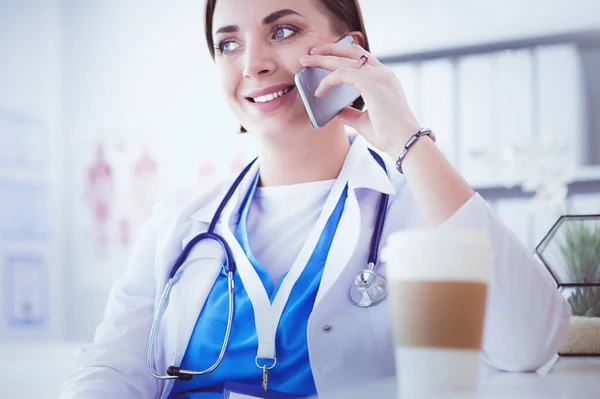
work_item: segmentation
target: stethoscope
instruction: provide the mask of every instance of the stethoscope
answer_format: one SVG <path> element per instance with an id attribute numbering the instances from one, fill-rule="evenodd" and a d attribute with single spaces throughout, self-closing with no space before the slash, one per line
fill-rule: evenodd
<path id="1" fill-rule="evenodd" d="M 215 232 L 216 225 L 220 219 L 223 211 L 245 176 L 257 159 L 256 158 L 246 166 L 231 186 L 221 202 L 210 223 L 208 230 L 195 236 L 184 248 L 171 269 L 168 280 L 164 288 L 156 311 L 153 320 L 150 332 L 147 360 L 148 372 L 157 379 L 176 379 L 188 381 L 197 375 L 205 375 L 215 370 L 220 364 L 225 354 L 231 331 L 234 307 L 234 274 L 236 270 L 236 263 L 231 249 L 225 239 Z M 197 243 L 208 239 L 213 240 L 220 244 L 225 254 L 225 262 L 223 268 L 227 275 L 229 300 L 228 321 L 223 343 L 218 357 L 213 365 L 202 371 L 185 370 L 175 366 L 168 366 L 165 375 L 158 373 L 155 366 L 155 351 L 156 339 L 173 285 L 179 280 L 180 271 L 185 263 L 190 252 Z M 349 291 L 350 302 L 359 307 L 368 308 L 376 305 L 384 300 L 387 295 L 387 284 L 385 278 L 375 271 L 379 246 L 388 205 L 389 194 L 381 193 L 377 217 L 371 240 L 368 261 L 368 268 L 359 272 L 354 279 Z M 387 173 L 387 169 L 381 156 L 374 151 L 369 149 L 372 156 Z"/>

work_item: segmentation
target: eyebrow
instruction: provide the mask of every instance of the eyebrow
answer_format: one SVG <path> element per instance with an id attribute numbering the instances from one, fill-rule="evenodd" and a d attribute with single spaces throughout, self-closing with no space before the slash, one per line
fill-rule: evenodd
<path id="1" fill-rule="evenodd" d="M 299 13 L 293 10 L 289 9 L 281 9 L 283 10 L 276 11 L 270 14 L 263 19 L 262 24 L 265 25 L 271 24 L 279 19 L 289 15 L 296 15 L 301 16 Z"/>
<path id="2" fill-rule="evenodd" d="M 303 16 L 296 11 L 289 9 L 281 9 L 270 14 L 265 17 L 262 21 L 262 25 L 268 25 L 278 20 L 279 19 L 289 15 L 294 15 Z M 216 31 L 215 35 L 221 33 L 234 33 L 239 31 L 239 25 L 228 25 L 220 28 Z"/>

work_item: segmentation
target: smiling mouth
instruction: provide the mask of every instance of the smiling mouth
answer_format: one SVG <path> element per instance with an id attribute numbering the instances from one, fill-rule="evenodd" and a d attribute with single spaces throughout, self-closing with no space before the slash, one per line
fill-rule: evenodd
<path id="1" fill-rule="evenodd" d="M 251 97 L 246 97 L 246 99 L 252 103 L 266 103 L 274 100 L 280 97 L 282 97 L 286 95 L 292 91 L 295 87 L 295 85 L 291 85 L 291 86 L 277 92 L 272 93 L 265 95 L 253 98 Z"/>

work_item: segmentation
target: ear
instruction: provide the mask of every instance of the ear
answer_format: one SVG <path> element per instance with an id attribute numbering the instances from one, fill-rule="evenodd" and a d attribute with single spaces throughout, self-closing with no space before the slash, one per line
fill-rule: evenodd
<path id="1" fill-rule="evenodd" d="M 358 31 L 353 31 L 349 33 L 353 38 L 356 44 L 364 48 L 366 44 L 366 40 L 364 35 L 362 32 Z"/>

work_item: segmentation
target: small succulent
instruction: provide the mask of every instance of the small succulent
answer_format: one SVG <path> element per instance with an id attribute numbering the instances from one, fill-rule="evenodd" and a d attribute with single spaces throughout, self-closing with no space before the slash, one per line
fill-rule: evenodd
<path id="1" fill-rule="evenodd" d="M 600 287 L 580 287 L 575 289 L 575 290 L 568 299 L 573 311 L 574 316 L 596 317 L 600 317 Z"/>
<path id="2" fill-rule="evenodd" d="M 562 242 L 559 242 L 559 247 L 563 257 L 570 282 L 581 283 L 600 283 L 600 224 L 596 223 L 593 225 L 587 224 L 583 221 L 573 221 L 566 226 Z M 600 317 L 600 287 L 578 287 L 571 295 L 568 300 L 573 310 L 573 315 L 577 316 L 596 317 Z"/>
<path id="3" fill-rule="evenodd" d="M 570 282 L 593 283 L 600 282 L 600 223 L 594 220 L 594 226 L 587 226 L 591 224 L 584 221 L 578 221 L 566 222 L 566 224 L 562 242 L 559 242 L 559 247 L 563 257 Z"/>

